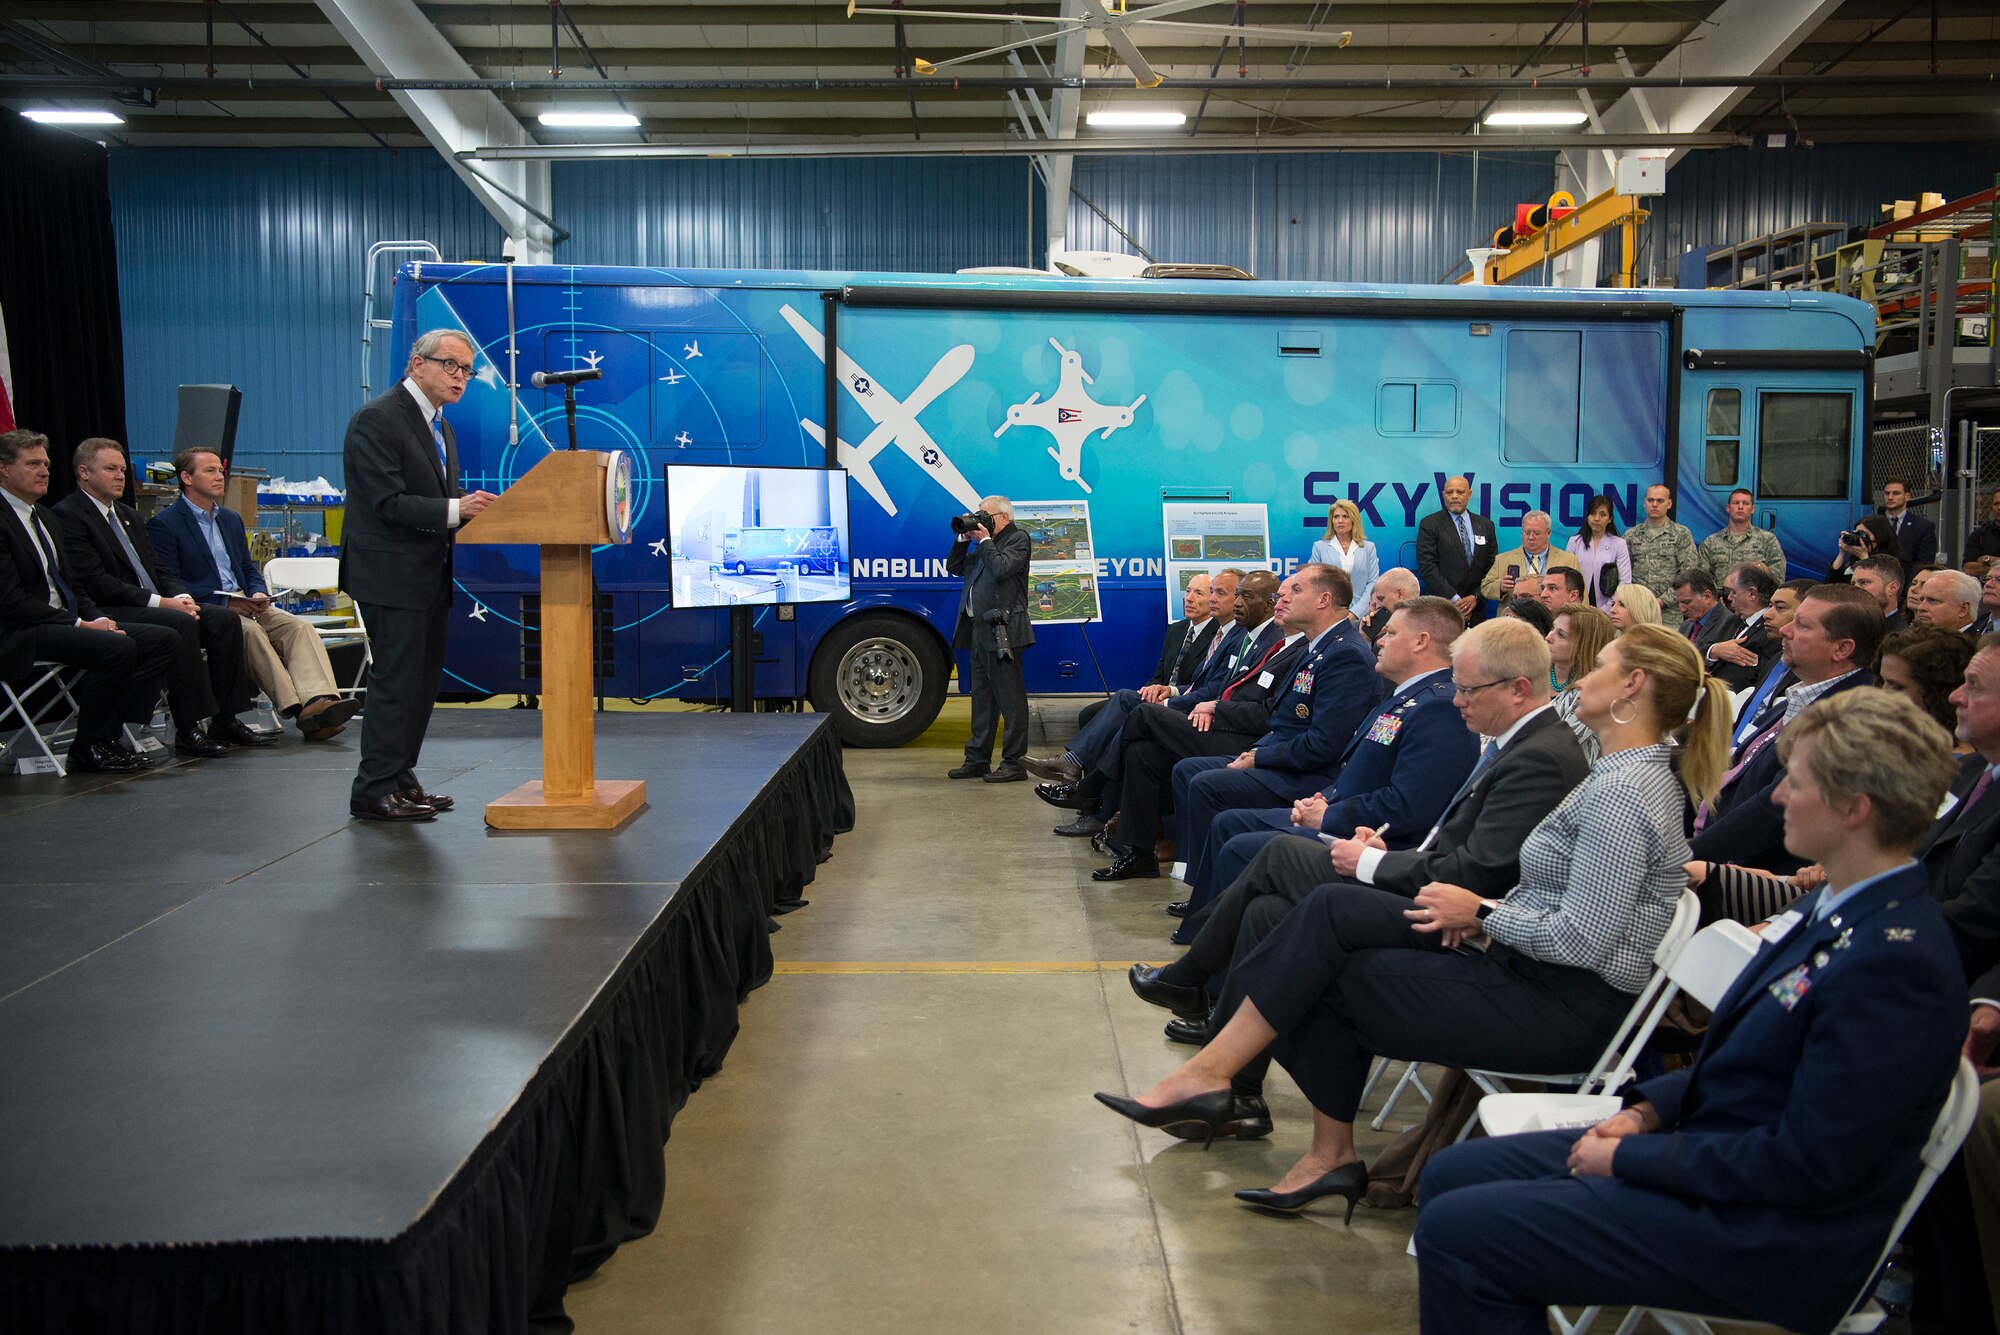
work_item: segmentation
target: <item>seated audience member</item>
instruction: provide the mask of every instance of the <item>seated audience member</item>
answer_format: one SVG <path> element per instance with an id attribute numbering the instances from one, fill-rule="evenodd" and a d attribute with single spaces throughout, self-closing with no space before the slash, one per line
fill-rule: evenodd
<path id="1" fill-rule="evenodd" d="M 1225 594 L 1235 585 L 1228 602 L 1229 620 L 1211 643 L 1209 657 L 1186 691 L 1154 701 L 1119 702 L 1118 732 L 1107 742 L 1093 729 L 1091 736 L 1074 739 L 1063 760 L 1081 762 L 1087 754 L 1092 760 L 1077 780 L 1037 783 L 1034 794 L 1053 805 L 1080 811 L 1079 818 L 1055 830 L 1058 835 L 1092 837 L 1095 844 L 1120 799 L 1125 730 L 1133 714 L 1154 707 L 1187 721 L 1203 705 L 1213 706 L 1247 672 L 1260 663 L 1285 641 L 1285 633 L 1278 623 L 1273 597 L 1281 593 L 1276 575 L 1257 570 L 1238 582 L 1216 577 Z M 1065 761 L 1035 759 L 1034 766 L 1054 769 Z M 1155 722 L 1168 726 L 1173 720 L 1163 713 Z M 1212 583 L 1212 607 L 1219 596 Z M 1100 728 L 1112 721 L 1093 722 Z"/>
<path id="2" fill-rule="evenodd" d="M 1982 595 L 1981 583 L 1957 570 L 1941 570 L 1928 575 L 1919 592 L 1913 593 L 1910 603 L 1912 615 L 1917 622 L 1969 634 L 1978 618 Z"/>
<path id="3" fill-rule="evenodd" d="M 1716 584 L 1705 569 L 1697 566 L 1682 572 L 1676 579 L 1673 592 L 1680 619 L 1679 632 L 1687 637 L 1706 661 L 1710 648 L 1721 641 L 1733 639 L 1742 626 L 1741 620 L 1721 602 Z"/>
<path id="4" fill-rule="evenodd" d="M 1884 613 L 1886 632 L 1901 630 L 1907 623 L 1903 615 L 1902 600 L 1904 574 L 1902 562 L 1891 556 L 1871 556 L 1855 562 L 1845 573 L 1846 580 L 1874 597 Z"/>
<path id="5" fill-rule="evenodd" d="M 58 663 L 83 669 L 82 677 L 70 688 L 78 710 L 66 768 L 74 771 L 122 773 L 147 768 L 145 760 L 119 743 L 123 723 L 149 724 L 163 684 L 175 667 L 180 641 L 171 631 L 137 622 L 122 625 L 103 614 L 79 584 L 51 513 L 37 504 L 50 485 L 48 437 L 22 428 L 0 433 L 0 606 L 0 676 L 11 681 L 33 677 L 36 662 Z"/>
<path id="6" fill-rule="evenodd" d="M 1543 580 L 1540 597 L 1543 604 L 1553 612 L 1558 612 L 1564 607 L 1585 602 L 1585 587 L 1580 570 L 1567 574 L 1568 567 L 1556 567 Z"/>
<path id="7" fill-rule="evenodd" d="M 1316 886 L 1331 884 L 1373 887 L 1410 899 L 1432 881 L 1462 886 L 1483 897 L 1501 897 L 1519 881 L 1520 843 L 1587 774 L 1589 765 L 1573 737 L 1548 707 L 1546 646 L 1502 619 L 1478 626 L 1454 643 L 1451 659 L 1456 705 L 1467 733 L 1493 738 L 1435 825 L 1413 849 L 1389 850 L 1377 831 L 1363 827 L 1324 850 L 1317 842 L 1283 839 L 1270 842 L 1207 911 L 1189 924 L 1197 929 L 1184 957 L 1157 970 L 1134 964 L 1128 978 L 1139 997 L 1184 1016 L 1167 1024 L 1168 1038 L 1199 1045 L 1208 1039 L 1206 996 L 1226 971 L 1251 951 Z M 1266 1062 L 1260 1057 L 1235 1078 L 1238 1117 L 1270 1118 L 1259 1096 Z"/>
<path id="8" fill-rule="evenodd" d="M 1900 567 L 1904 566 L 1903 554 L 1893 527 L 1881 514 L 1862 516 L 1849 530 L 1845 530 L 1838 542 L 1836 554 L 1828 568 L 1823 582 L 1842 582 L 1847 580 L 1852 567 L 1858 562 L 1878 555 L 1895 559 Z"/>
<path id="9" fill-rule="evenodd" d="M 1551 1303 L 1640 1304 L 1809 1331 L 1830 1331 L 1868 1280 L 1885 1237 L 1920 1170 L 1919 1154 L 1953 1079 L 1965 1030 L 1960 971 L 1938 910 L 1909 855 L 1951 777 L 1945 734 L 1907 702 L 1877 691 L 1855 691 L 1814 705 L 1782 741 L 1788 772 L 1781 795 L 1786 842 L 1796 858 L 1820 862 L 1828 875 L 1788 934 L 1767 940 L 1719 1004 L 1695 1064 L 1628 1089 L 1625 1109 L 1588 1130 L 1527 1133 L 1472 1142 L 1440 1152 L 1424 1170 L 1416 1235 L 1423 1331 L 1436 1335 L 1544 1332 Z"/>
<path id="10" fill-rule="evenodd" d="M 1517 597 L 1534 597 L 1539 591 L 1538 581 L 1553 569 L 1565 566 L 1581 570 L 1576 557 L 1568 551 L 1553 548 L 1550 543 L 1552 521 L 1548 512 L 1536 510 L 1521 516 L 1521 545 L 1500 553 L 1482 582 L 1481 596 L 1496 603 Z M 1524 589 L 1526 584 L 1537 584 L 1534 593 Z"/>
<path id="11" fill-rule="evenodd" d="M 1230 972 L 1216 1012 L 1227 1020 L 1201 1052 L 1136 1099 L 1097 1094 L 1107 1106 L 1149 1127 L 1200 1126 L 1206 1139 L 1235 1116 L 1232 1079 L 1268 1047 L 1314 1106 L 1312 1147 L 1273 1187 L 1236 1193 L 1251 1204 L 1289 1211 L 1331 1194 L 1358 1201 L 1368 1179 L 1353 1142 L 1353 1122 L 1373 1056 L 1522 1072 L 1579 1072 L 1597 1057 L 1652 974 L 1652 953 L 1669 927 L 1685 883 L 1682 814 L 1690 796 L 1708 796 L 1721 766 L 1730 704 L 1720 684 L 1707 680 L 1689 642 L 1665 628 L 1645 625 L 1608 645 L 1583 685 L 1583 715 L 1598 732 L 1603 758 L 1527 837 L 1520 850 L 1521 882 L 1498 901 L 1449 883 L 1427 883 L 1413 900 L 1381 890 L 1334 885 L 1316 890 Z M 1677 775 L 1669 734 L 1685 726 L 1688 738 Z M 1460 953 L 1464 941 L 1486 947 Z"/>
<path id="12" fill-rule="evenodd" d="M 1888 634 L 1881 643 L 1875 673 L 1881 686 L 1910 700 L 1949 732 L 1957 732 L 1957 712 L 1950 699 L 1963 682 L 1966 669 L 1976 650 L 1969 638 L 1930 626 L 1913 626 Z"/>
<path id="13" fill-rule="evenodd" d="M 1989 561 L 2000 557 L 2000 489 L 1994 489 L 1989 496 L 1989 517 L 1975 526 L 1967 537 L 1964 553 L 1965 560 L 1984 559 Z"/>
<path id="14" fill-rule="evenodd" d="M 1366 616 L 1372 605 L 1373 588 L 1380 570 L 1376 545 L 1366 538 L 1364 521 L 1358 506 L 1351 500 L 1339 500 L 1328 508 L 1325 535 L 1312 544 L 1306 564 L 1326 564 L 1342 570 L 1348 575 L 1353 589 L 1350 611 L 1357 620 Z"/>
<path id="15" fill-rule="evenodd" d="M 1980 616 L 1974 627 L 1978 633 L 1984 634 L 1996 628 L 1996 618 L 2000 618 L 2000 569 L 1991 569 L 1981 580 L 1981 593 Z"/>
<path id="16" fill-rule="evenodd" d="M 310 624 L 272 605 L 264 579 L 250 558 L 243 519 L 222 503 L 228 472 L 215 451 L 188 448 L 177 453 L 174 462 L 182 492 L 179 501 L 163 507 L 147 520 L 147 530 L 163 573 L 186 588 L 198 603 L 228 608 L 241 618 L 242 640 L 250 677 L 269 697 L 280 715 L 294 720 L 307 741 L 332 738 L 360 708 L 359 700 L 341 698 L 322 639 Z"/>
<path id="17" fill-rule="evenodd" d="M 1796 867 L 1782 843 L 1782 821 L 1773 796 L 1783 772 L 1779 749 L 1772 745 L 1808 705 L 1834 694 L 1873 684 L 1873 676 L 1863 665 L 1873 662 L 1882 637 L 1880 611 L 1872 597 L 1849 585 L 1823 583 L 1811 589 L 1784 630 L 1783 662 L 1790 671 L 1783 693 L 1745 702 L 1749 722 L 1738 721 L 1737 734 L 1745 739 L 1736 745 L 1716 799 L 1696 813 L 1693 856 L 1703 861 L 1727 861 L 1775 872 L 1788 872 Z"/>
<path id="18" fill-rule="evenodd" d="M 1220 812 L 1212 823 L 1199 860 L 1189 864 L 1187 914 L 1202 910 L 1221 888 L 1234 882 L 1263 845 L 1275 839 L 1294 840 L 1317 852 L 1321 834 L 1346 838 L 1363 825 L 1380 833 L 1390 848 L 1413 848 L 1478 759 L 1479 746 L 1452 706 L 1451 647 L 1465 628 L 1448 600 L 1421 597 L 1400 606 L 1377 646 L 1376 672 L 1391 688 L 1386 698 L 1361 720 L 1340 759 L 1338 776 L 1328 788 L 1283 807 L 1230 809 Z"/>
<path id="19" fill-rule="evenodd" d="M 1732 732 L 1732 747 L 1740 746 L 1751 735 L 1752 725 L 1766 703 L 1783 692 L 1794 679 L 1780 652 L 1779 658 L 1768 667 L 1738 709 Z M 1802 578 L 1781 583 L 1773 595 L 1764 622 L 1772 635 L 1777 637 L 1782 651 L 1784 628 L 1789 625 L 1804 597 L 1818 586 L 1818 581 Z"/>
<path id="20" fill-rule="evenodd" d="M 1607 613 L 1615 629 L 1622 632 L 1634 625 L 1642 624 L 1663 625 L 1663 615 L 1660 603 L 1650 590 L 1641 585 L 1627 584 L 1611 595 Z"/>
<path id="21" fill-rule="evenodd" d="M 1717 640 L 1706 649 L 1708 670 L 1735 691 L 1753 687 L 1779 658 L 1783 644 L 1776 630 L 1769 623 L 1769 604 L 1779 589 L 1774 574 L 1754 563 L 1733 569 L 1724 580 L 1724 593 L 1739 628 L 1729 637 Z"/>
<path id="22" fill-rule="evenodd" d="M 1289 613 L 1291 581 L 1281 586 L 1269 571 L 1250 571 L 1237 591 L 1237 621 L 1249 624 L 1241 646 L 1231 659 L 1228 683 L 1215 699 L 1201 700 L 1183 711 L 1180 700 L 1142 705 L 1128 716 L 1122 736 L 1111 757 L 1119 792 L 1116 839 L 1107 835 L 1102 847 L 1120 864 L 1131 866 L 1131 875 L 1156 875 L 1163 811 L 1169 809 L 1172 769 L 1177 761 L 1191 755 L 1232 756 L 1269 730 L 1274 709 L 1306 651 L 1304 635 L 1287 631 L 1280 621 Z M 1036 790 L 1050 804 L 1088 810 L 1113 780 L 1095 769 L 1076 784 Z M 1139 871 L 1149 857 L 1154 862 L 1151 871 Z"/>
<path id="23" fill-rule="evenodd" d="M 1535 629 L 1538 634 L 1545 636 L 1553 626 L 1554 618 L 1550 610 L 1531 593 L 1524 592 L 1504 600 L 1498 608 L 1499 615 L 1522 620 Z"/>
<path id="24" fill-rule="evenodd" d="M 106 438 L 83 440 L 72 457 L 79 488 L 53 507 L 77 588 L 116 621 L 154 625 L 174 633 L 180 645 L 167 685 L 169 709 L 177 730 L 173 747 L 179 755 L 200 758 L 227 754 L 230 745 L 263 746 L 273 739 L 242 724 L 236 716 L 250 709 L 254 699 L 246 674 L 239 619 L 225 608 L 201 606 L 161 568 L 135 510 L 122 501 L 129 467 L 122 445 Z"/>
<path id="25" fill-rule="evenodd" d="M 1305 566 L 1290 581 L 1292 608 L 1286 624 L 1309 638 L 1307 651 L 1271 712 L 1269 731 L 1233 758 L 1218 755 L 1192 756 L 1173 766 L 1171 788 L 1179 855 L 1191 867 L 1199 863 L 1213 820 L 1223 810 L 1240 807 L 1263 807 L 1308 796 L 1329 784 L 1361 721 L 1379 699 L 1374 653 L 1352 624 L 1342 592 L 1346 576 L 1333 567 Z M 1100 879 L 1118 879 L 1105 868 Z"/>
<path id="26" fill-rule="evenodd" d="M 1614 515 L 1612 498 L 1607 495 L 1598 495 L 1588 501 L 1583 528 L 1567 542 L 1567 550 L 1579 563 L 1587 596 L 1594 606 L 1609 613 L 1616 589 L 1632 583 L 1629 549 L 1621 536 Z"/>
<path id="27" fill-rule="evenodd" d="M 1371 644 L 1379 635 L 1394 609 L 1409 599 L 1419 595 L 1420 585 L 1416 575 L 1406 568 L 1396 567 L 1384 572 L 1377 580 L 1367 616 L 1362 624 L 1362 630 Z"/>
<path id="28" fill-rule="evenodd" d="M 1571 730 L 1589 762 L 1597 760 L 1597 734 L 1579 717 L 1581 681 L 1594 670 L 1600 653 L 1617 635 L 1610 618 L 1596 609 L 1579 604 L 1560 610 L 1545 642 L 1550 650 L 1552 685 L 1555 691 L 1551 709 Z"/>
<path id="29" fill-rule="evenodd" d="M 1169 625 L 1155 673 L 1141 689 L 1121 689 L 1108 699 L 1097 701 L 1082 712 L 1079 731 L 1059 758 L 1023 757 L 1022 765 L 1038 778 L 1071 784 L 1097 764 L 1105 750 L 1117 741 L 1126 715 L 1141 702 L 1161 702 L 1192 690 L 1213 658 L 1228 652 L 1225 626 L 1234 626 L 1231 617 L 1236 586 L 1244 572 L 1230 568 L 1211 577 L 1205 573 L 1194 576 L 1183 596 L 1183 618 Z"/>

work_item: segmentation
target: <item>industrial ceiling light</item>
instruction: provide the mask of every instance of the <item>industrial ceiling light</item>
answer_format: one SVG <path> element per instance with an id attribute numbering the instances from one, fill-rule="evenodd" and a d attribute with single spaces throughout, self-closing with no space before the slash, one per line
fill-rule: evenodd
<path id="1" fill-rule="evenodd" d="M 541 113 L 538 117 L 539 123 L 545 127 L 567 129 L 585 128 L 618 129 L 636 129 L 641 124 L 637 116 L 627 112 L 607 111 L 585 112 L 562 112 L 553 111 Z"/>
<path id="2" fill-rule="evenodd" d="M 1583 124 L 1589 118 L 1583 110 L 1496 110 L 1485 116 L 1484 125 L 1496 127 L 1569 127 Z"/>
<path id="3" fill-rule="evenodd" d="M 1186 113 L 1175 111 L 1100 110 L 1089 112 L 1086 118 L 1088 125 L 1099 128 L 1170 128 L 1185 125 L 1187 118 Z"/>
<path id="4" fill-rule="evenodd" d="M 31 120 L 44 124 L 64 126 L 107 126 L 124 124 L 123 118 L 115 113 L 107 110 L 37 109 L 25 109 L 21 114 Z"/>

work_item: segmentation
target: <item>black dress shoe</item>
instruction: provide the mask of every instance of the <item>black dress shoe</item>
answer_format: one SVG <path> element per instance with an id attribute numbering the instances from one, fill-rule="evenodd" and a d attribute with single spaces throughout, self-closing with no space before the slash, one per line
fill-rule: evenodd
<path id="1" fill-rule="evenodd" d="M 1053 806 L 1080 811 L 1090 806 L 1090 799 L 1078 794 L 1078 784 L 1068 783 L 1042 783 L 1036 785 L 1034 791 L 1036 795 Z"/>
<path id="2" fill-rule="evenodd" d="M 408 801 L 398 792 L 370 801 L 350 801 L 350 811 L 353 816 L 368 820 L 402 822 L 427 821 L 434 818 L 437 810 L 430 806 Z"/>
<path id="3" fill-rule="evenodd" d="M 1219 1136 L 1231 1136 L 1240 1141 L 1256 1140 L 1268 1137 L 1272 1130 L 1272 1122 L 1268 1106 L 1261 1096 L 1237 1093 L 1234 1098 L 1231 1119 L 1217 1128 L 1215 1134 Z M 1168 1133 L 1182 1139 L 1193 1139 L 1186 1128 L 1170 1128 Z"/>
<path id="4" fill-rule="evenodd" d="M 1231 1119 L 1234 1102 L 1234 1090 L 1226 1088 L 1207 1092 L 1179 1102 L 1159 1107 L 1150 1107 L 1128 1098 L 1099 1092 L 1093 1096 L 1105 1106 L 1142 1125 L 1156 1128 L 1197 1127 L 1205 1149 L 1209 1147 L 1217 1131 Z"/>
<path id="5" fill-rule="evenodd" d="M 1296 1191 L 1281 1193 L 1266 1189 L 1248 1189 L 1235 1192 L 1235 1198 L 1263 1209 L 1288 1213 L 1297 1211 L 1313 1201 L 1329 1195 L 1339 1195 L 1347 1200 L 1346 1222 L 1350 1224 L 1355 1207 L 1368 1185 L 1366 1165 L 1358 1161 L 1331 1171 Z"/>
<path id="6" fill-rule="evenodd" d="M 1024 756 L 1021 763 L 1035 777 L 1060 783 L 1074 783 L 1082 777 L 1082 768 L 1065 757 L 1047 758 Z"/>
<path id="7" fill-rule="evenodd" d="M 1059 836 L 1072 837 L 1094 837 L 1104 829 L 1106 823 L 1092 813 L 1084 812 L 1068 823 L 1054 827 L 1053 832 Z"/>
<path id="8" fill-rule="evenodd" d="M 1190 907 L 1190 900 L 1171 901 L 1166 905 L 1165 911 L 1169 916 L 1179 919 L 1183 919 L 1187 917 Z"/>
<path id="9" fill-rule="evenodd" d="M 983 776 L 985 783 L 1001 783 L 1025 781 L 1028 776 L 1027 772 L 1020 764 L 1005 763 Z"/>
<path id="10" fill-rule="evenodd" d="M 178 755 L 191 758 L 211 758 L 227 754 L 229 747 L 213 738 L 201 727 L 197 726 L 176 732 L 173 748 Z"/>
<path id="11" fill-rule="evenodd" d="M 211 738 L 233 746 L 258 747 L 273 744 L 278 740 L 277 734 L 264 732 L 250 727 L 236 719 L 232 718 L 220 723 L 211 723 L 207 731 Z"/>
<path id="12" fill-rule="evenodd" d="M 989 765 L 982 762 L 968 761 L 948 771 L 948 777 L 955 780 L 981 778 L 989 772 Z"/>
<path id="13" fill-rule="evenodd" d="M 445 794 L 428 793 L 416 788 L 416 790 L 400 790 L 397 795 L 409 803 L 428 806 L 438 813 L 448 812 L 455 808 L 455 800 Z"/>
<path id="14" fill-rule="evenodd" d="M 131 773 L 147 768 L 146 763 L 134 753 L 100 742 L 84 742 L 73 746 L 66 756 L 65 770 L 104 773 Z"/>
<path id="15" fill-rule="evenodd" d="M 1133 991 L 1141 1000 L 1174 1011 L 1176 1015 L 1191 1017 L 1205 1017 L 1209 1009 L 1203 989 L 1169 983 L 1160 979 L 1161 969 L 1147 966 L 1142 963 L 1134 963 L 1128 970 L 1128 981 Z"/>
<path id="16" fill-rule="evenodd" d="M 1158 863 L 1149 850 L 1143 851 L 1121 852 L 1110 866 L 1096 869 L 1092 873 L 1093 880 L 1105 882 L 1157 877 L 1159 873 Z"/>
<path id="17" fill-rule="evenodd" d="M 1184 1018 L 1178 1015 L 1166 1024 L 1163 1031 L 1165 1037 L 1171 1042 L 1198 1047 L 1205 1046 L 1209 1037 L 1208 1017 L 1194 1018 Z"/>

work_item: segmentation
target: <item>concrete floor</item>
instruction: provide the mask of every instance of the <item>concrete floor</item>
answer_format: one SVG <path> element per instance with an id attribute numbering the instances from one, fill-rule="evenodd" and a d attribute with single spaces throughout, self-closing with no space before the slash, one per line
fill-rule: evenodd
<path id="1" fill-rule="evenodd" d="M 1170 959 L 1164 903 L 1185 890 L 1167 879 L 1098 885 L 1088 873 L 1103 862 L 1084 842 L 1050 835 L 1060 817 L 1026 786 L 946 781 L 967 733 L 966 702 L 956 698 L 924 739 L 900 750 L 846 752 L 859 817 L 774 941 L 779 974 L 749 1000 L 725 1070 L 696 1094 L 673 1128 L 663 1223 L 568 1294 L 579 1335 L 690 1331 L 713 1335 L 879 1335 L 883 1332 L 1153 1332 L 1416 1331 L 1415 1262 L 1404 1254 L 1415 1212 L 1359 1210 L 1352 1229 L 1341 1227 L 1337 1201 L 1293 1219 L 1267 1218 L 1233 1202 L 1232 1189 L 1272 1183 L 1307 1145 L 1308 1109 L 1281 1072 L 1272 1073 L 1276 1134 L 1266 1143 L 1220 1142 L 1211 1153 L 1121 1120 L 1090 1101 L 1092 1090 L 1140 1092 L 1186 1053 L 1160 1036 L 1167 1013 L 1136 1000 L 1121 974 L 1129 961 Z M 1058 737 L 1071 730 L 1075 701 L 1036 701 Z M 1362 1127 L 1362 1152 L 1369 1157 L 1391 1137 Z"/>

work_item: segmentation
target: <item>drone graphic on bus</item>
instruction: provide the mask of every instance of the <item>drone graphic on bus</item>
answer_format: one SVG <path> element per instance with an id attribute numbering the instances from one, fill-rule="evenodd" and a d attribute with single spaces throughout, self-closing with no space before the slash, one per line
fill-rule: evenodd
<path id="1" fill-rule="evenodd" d="M 1059 386 L 1050 399 L 1041 401 L 1039 391 L 1032 392 L 1027 400 L 1008 408 L 1006 421 L 993 433 L 997 437 L 1015 425 L 1038 427 L 1053 436 L 1057 445 L 1048 450 L 1062 477 L 1089 493 L 1092 487 L 1081 479 L 1081 456 L 1083 441 L 1095 431 L 1105 440 L 1116 430 L 1133 424 L 1135 410 L 1147 400 L 1143 393 L 1129 405 L 1102 404 L 1092 399 L 1085 387 L 1095 382 L 1084 369 L 1082 356 L 1052 337 L 1048 340 L 1062 358 Z"/>

